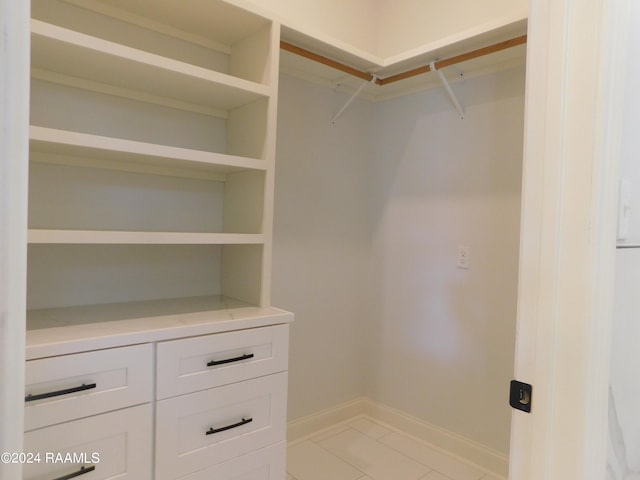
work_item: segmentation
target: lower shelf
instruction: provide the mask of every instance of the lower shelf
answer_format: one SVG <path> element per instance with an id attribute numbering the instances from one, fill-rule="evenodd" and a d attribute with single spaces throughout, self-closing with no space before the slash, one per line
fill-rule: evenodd
<path id="1" fill-rule="evenodd" d="M 207 233 L 159 232 L 102 231 L 86 230 L 63 230 L 41 229 L 29 229 L 27 241 L 31 244 L 79 244 L 83 245 L 92 244 L 122 244 L 126 245 L 139 244 L 156 245 L 160 244 L 177 245 L 235 245 L 254 244 L 259 245 L 264 243 L 264 235 L 260 234 Z"/>
<path id="2" fill-rule="evenodd" d="M 181 298 L 33 310 L 27 311 L 26 360 L 84 351 L 165 340 L 178 337 L 186 337 L 290 322 L 294 319 L 291 313 L 272 307 L 259 307 L 225 296 L 205 296 Z"/>

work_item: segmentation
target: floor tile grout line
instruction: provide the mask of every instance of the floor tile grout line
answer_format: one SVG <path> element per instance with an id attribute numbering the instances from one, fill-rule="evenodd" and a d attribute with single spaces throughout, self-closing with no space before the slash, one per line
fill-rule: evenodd
<path id="1" fill-rule="evenodd" d="M 358 416 L 347 422 L 349 425 L 353 425 L 359 422 L 364 421 L 369 424 L 371 424 L 375 427 L 379 427 L 383 430 L 389 431 L 382 435 L 386 435 L 393 432 L 392 426 L 387 426 L 381 422 L 374 419 L 365 413 Z M 362 433 L 366 434 L 366 432 L 360 430 L 354 426 L 353 428 L 359 431 Z"/>
<path id="2" fill-rule="evenodd" d="M 355 480 L 359 480 L 367 476 L 368 474 L 358 467 L 340 457 L 319 443 L 314 442 L 310 440 L 310 441 L 333 457 L 357 470 L 357 471 L 362 473 L 362 476 Z M 362 433 L 350 427 L 348 427 L 335 435 L 343 433 L 347 430 L 352 430 L 355 432 Z M 322 440 L 322 442 L 332 437 L 333 435 L 326 438 Z"/>
<path id="3" fill-rule="evenodd" d="M 435 470 L 433 466 L 426 464 L 419 460 L 410 456 L 403 452 L 397 449 L 391 445 L 386 444 L 382 442 L 377 439 L 372 439 L 382 446 L 388 448 L 410 460 L 415 462 L 429 469 L 425 476 L 429 474 L 434 471 L 443 475 L 445 474 L 436 470 Z M 388 435 L 392 433 L 403 433 L 401 432 L 390 432 Z M 480 478 L 476 480 L 481 480 L 481 476 Z"/>
<path id="4" fill-rule="evenodd" d="M 320 443 L 330 439 L 345 432 L 349 430 L 351 430 L 355 432 L 361 433 L 363 432 L 359 432 L 355 429 L 347 426 L 345 428 L 339 431 L 332 435 L 325 437 L 318 441 L 315 441 L 311 439 L 308 440 L 315 444 L 322 447 L 323 448 L 325 448 L 320 445 Z"/>
<path id="5" fill-rule="evenodd" d="M 321 435 L 323 432 L 327 432 L 334 428 L 338 428 L 342 426 L 348 427 L 349 423 L 361 418 L 371 419 L 367 414 L 361 413 L 354 416 L 344 420 L 340 421 L 329 426 L 308 434 L 301 436 L 301 437 L 291 441 L 287 441 L 287 448 L 289 448 L 305 441 L 310 440 L 314 437 Z"/>
<path id="6" fill-rule="evenodd" d="M 436 471 L 434 468 L 421 462 L 390 446 L 378 441 L 379 440 L 368 436 L 364 433 L 352 427 L 348 427 L 335 435 L 343 433 L 348 430 L 351 430 L 368 438 L 373 441 L 377 443 L 382 447 L 386 448 L 395 452 L 401 455 L 407 459 L 414 462 L 419 464 L 429 470 L 424 475 L 424 476 L 428 475 L 432 472 Z M 356 466 L 335 454 L 323 446 L 319 443 L 315 443 L 320 447 L 342 461 L 351 466 L 357 470 L 362 472 L 362 470 Z M 363 472 L 363 477 L 367 477 L 369 475 L 365 472 Z M 322 440 L 324 441 L 332 437 L 329 437 Z"/>
<path id="7" fill-rule="evenodd" d="M 288 443 L 288 448 L 292 447 L 305 441 L 309 441 L 320 448 L 333 457 L 341 461 L 363 474 L 355 480 L 360 480 L 367 477 L 367 473 L 356 466 L 338 456 L 319 443 L 350 430 L 358 433 L 377 443 L 381 446 L 390 449 L 406 458 L 419 464 L 429 469 L 427 473 L 418 480 L 422 480 L 432 473 L 435 472 L 451 480 L 457 480 L 452 478 L 420 460 L 409 455 L 391 445 L 379 441 L 384 439 L 395 433 L 433 450 L 435 452 L 450 458 L 453 461 L 462 465 L 478 470 L 481 476 L 475 480 L 486 480 L 493 475 L 496 479 L 494 472 L 489 472 L 478 465 L 463 458 L 453 455 L 449 452 L 418 437 L 412 435 L 392 425 L 386 423 L 373 417 L 366 413 L 362 413 L 345 420 L 341 421 Z M 376 425 L 389 431 L 378 437 L 374 437 L 350 425 L 362 419 L 367 420 Z M 324 437 L 317 441 L 312 437 L 319 437 L 324 433 L 328 433 L 333 429 L 337 430 L 329 436 Z M 303 479 L 296 479 L 294 476 L 294 480 L 305 480 Z"/>
<path id="8" fill-rule="evenodd" d="M 453 454 L 438 446 L 411 434 L 368 415 L 364 414 L 371 421 L 398 434 L 410 439 L 439 453 L 448 457 L 457 462 L 480 471 L 481 475 L 477 480 L 484 480 L 484 477 L 491 476 L 498 478 L 503 478 L 477 464 L 466 459 Z M 437 472 L 438 471 L 429 466 L 433 470 Z M 382 444 L 391 447 L 391 445 Z M 388 433 L 385 437 L 389 435 Z"/>
<path id="9" fill-rule="evenodd" d="M 392 447 L 381 442 L 379 440 L 394 433 L 402 433 L 401 431 L 387 427 L 374 420 L 367 415 L 363 414 L 346 423 L 344 429 L 328 437 L 322 439 L 321 441 L 327 440 L 348 430 L 351 430 L 364 436 L 376 443 L 382 447 L 393 451 L 401 455 L 405 458 L 426 467 L 429 470 L 422 476 L 418 480 L 425 478 L 431 473 L 435 471 L 432 467 L 421 462 Z M 362 417 L 371 423 L 389 431 L 378 437 L 374 437 L 350 425 Z M 350 465 L 357 470 L 362 471 L 358 467 L 334 454 L 335 457 L 339 458 L 346 463 Z M 367 477 L 368 479 L 368 474 L 364 472 L 364 475 L 357 480 Z M 332 452 L 325 448 L 317 442 L 319 446 L 327 451 Z"/>
<path id="10" fill-rule="evenodd" d="M 457 480 L 434 470 L 432 470 L 419 479 L 417 480 L 426 480 L 428 476 L 429 476 L 434 472 L 435 472 L 445 477 L 446 479 L 447 480 Z"/>
<path id="11" fill-rule="evenodd" d="M 415 461 L 431 469 L 431 472 L 436 472 L 450 479 L 445 473 L 438 470 L 432 466 L 424 463 L 422 461 L 412 457 L 397 449 L 393 446 L 380 442 L 382 446 L 383 445 L 388 447 L 397 452 L 402 454 Z M 445 453 L 443 454 L 449 456 L 455 462 L 469 467 L 478 469 L 481 475 L 474 480 L 483 480 L 487 475 L 487 473 L 477 468 L 475 464 L 471 464 L 467 462 L 460 460 L 456 457 Z M 402 432 L 398 433 L 403 434 L 407 437 L 412 440 L 417 440 L 412 437 Z M 430 444 L 423 442 L 417 442 L 420 444 L 425 446 L 430 447 Z M 442 453 L 435 449 L 434 449 L 438 453 Z"/>
<path id="12" fill-rule="evenodd" d="M 315 444 L 319 445 L 321 441 L 322 442 L 333 437 L 342 433 L 352 428 L 346 426 L 341 426 L 344 428 L 339 428 L 341 429 L 336 428 L 336 431 L 330 435 L 325 436 L 320 434 L 312 437 L 308 438 L 308 440 Z M 319 440 L 313 439 L 317 437 L 321 437 Z"/>

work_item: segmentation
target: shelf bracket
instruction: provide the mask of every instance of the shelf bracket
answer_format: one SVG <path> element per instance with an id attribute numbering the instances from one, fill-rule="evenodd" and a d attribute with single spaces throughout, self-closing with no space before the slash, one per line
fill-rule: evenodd
<path id="1" fill-rule="evenodd" d="M 372 78 L 362 83 L 337 113 L 333 117 L 331 120 L 331 124 L 335 124 L 337 120 L 344 112 L 348 107 L 358 96 L 367 85 L 376 82 L 377 78 L 375 75 L 372 75 Z"/>
<path id="2" fill-rule="evenodd" d="M 430 70 L 437 73 L 448 95 L 455 107 L 460 116 L 462 120 L 464 117 L 464 111 L 451 87 L 448 82 L 442 71 L 437 69 L 435 65 L 435 60 L 429 63 Z"/>

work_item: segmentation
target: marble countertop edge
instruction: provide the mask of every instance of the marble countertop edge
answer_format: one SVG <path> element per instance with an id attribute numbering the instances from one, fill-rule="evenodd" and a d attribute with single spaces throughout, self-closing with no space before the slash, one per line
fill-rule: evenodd
<path id="1" fill-rule="evenodd" d="M 268 326 L 293 322 L 293 313 L 272 307 L 243 307 L 229 309 L 150 317 L 72 325 L 65 325 L 26 331 L 26 361 L 35 359 L 137 344 L 147 343 Z"/>

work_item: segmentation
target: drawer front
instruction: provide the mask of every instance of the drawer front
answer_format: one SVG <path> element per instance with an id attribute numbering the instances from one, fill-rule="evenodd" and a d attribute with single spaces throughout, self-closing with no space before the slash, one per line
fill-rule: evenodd
<path id="1" fill-rule="evenodd" d="M 152 345 L 141 345 L 26 361 L 25 414 L 25 431 L 59 423 L 151 401 L 153 393 L 152 384 Z"/>
<path id="2" fill-rule="evenodd" d="M 157 398 L 162 399 L 219 386 L 287 370 L 288 360 L 288 325 L 273 326 L 164 342 L 160 342 L 157 347 Z"/>
<path id="3" fill-rule="evenodd" d="M 253 452 L 203 470 L 180 478 L 179 480 L 209 480 L 213 479 L 220 480 L 284 480 L 286 475 L 286 442 L 279 443 Z"/>
<path id="4" fill-rule="evenodd" d="M 97 480 L 116 479 L 147 480 L 151 479 L 152 454 L 151 450 L 152 438 L 152 405 L 146 404 L 28 432 L 25 434 L 24 451 L 39 455 L 40 462 L 24 465 L 23 480 L 52 480 L 60 478 L 78 478 L 78 480 Z M 79 474 L 75 477 L 67 477 L 75 473 Z"/>
<path id="5" fill-rule="evenodd" d="M 156 408 L 156 480 L 174 479 L 206 468 L 252 451 L 284 440 L 286 433 L 286 406 L 287 376 L 285 372 L 182 396 L 159 401 Z"/>

